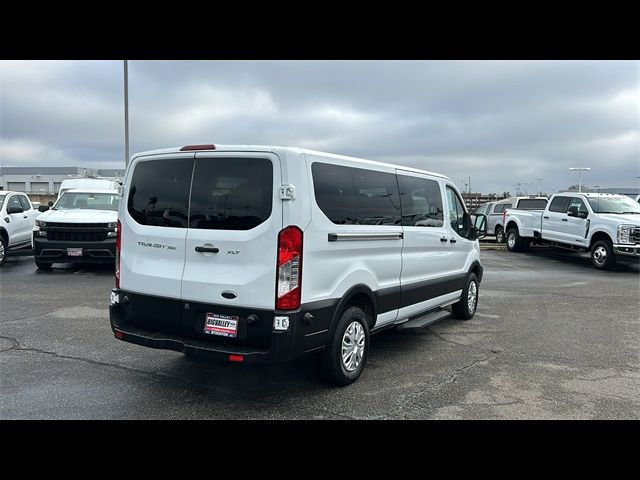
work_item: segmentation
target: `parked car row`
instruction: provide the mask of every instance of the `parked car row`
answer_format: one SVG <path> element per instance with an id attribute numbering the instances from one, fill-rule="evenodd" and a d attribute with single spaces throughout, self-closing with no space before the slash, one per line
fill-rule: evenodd
<path id="1" fill-rule="evenodd" d="M 625 195 L 589 193 L 559 193 L 552 196 L 546 208 L 538 210 L 507 209 L 504 222 L 507 234 L 507 248 L 511 251 L 519 251 L 526 250 L 530 244 L 547 244 L 575 251 L 589 252 L 593 266 L 599 269 L 610 269 L 619 261 L 632 261 L 637 262 L 640 258 L 640 204 Z"/>
<path id="2" fill-rule="evenodd" d="M 0 191 L 0 217 L 3 221 L 0 225 L 0 265 L 4 264 L 8 252 L 25 248 L 31 246 L 37 268 L 42 269 L 50 269 L 53 263 L 81 262 L 94 263 L 115 263 L 115 243 L 118 205 L 120 192 L 113 186 L 112 182 L 98 179 L 74 179 L 63 182 L 75 181 L 76 185 L 66 185 L 55 203 L 50 202 L 50 206 L 40 205 L 36 209 L 23 192 Z M 100 189 L 95 186 L 108 186 L 110 189 Z M 70 187 L 84 185 L 81 189 Z"/>
<path id="3" fill-rule="evenodd" d="M 504 243 L 506 240 L 506 232 L 504 226 L 504 211 L 512 207 L 525 210 L 530 210 L 543 209 L 546 205 L 547 201 L 547 197 L 526 197 L 511 197 L 497 201 L 486 203 L 477 208 L 475 213 L 487 215 L 487 235 L 495 235 L 497 243 Z"/>

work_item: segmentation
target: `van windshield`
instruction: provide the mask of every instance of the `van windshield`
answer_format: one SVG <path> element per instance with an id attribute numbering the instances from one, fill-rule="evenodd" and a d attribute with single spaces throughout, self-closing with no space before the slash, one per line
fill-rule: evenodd
<path id="1" fill-rule="evenodd" d="M 69 192 L 65 192 L 60 198 L 53 208 L 55 210 L 68 210 L 77 209 L 100 210 L 104 210 L 117 211 L 119 198 L 116 194 L 101 193 Z"/>
<path id="2" fill-rule="evenodd" d="M 625 196 L 614 197 L 606 196 L 587 197 L 592 208 L 595 213 L 629 214 L 640 214 L 640 204 Z"/>

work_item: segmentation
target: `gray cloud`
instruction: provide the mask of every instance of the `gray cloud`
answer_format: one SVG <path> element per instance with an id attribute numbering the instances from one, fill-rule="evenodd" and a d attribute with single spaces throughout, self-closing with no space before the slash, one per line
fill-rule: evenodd
<path id="1" fill-rule="evenodd" d="M 543 186 L 548 192 L 574 183 L 576 177 L 567 170 L 571 166 L 591 166 L 585 183 L 606 186 L 635 186 L 640 174 L 640 62 L 626 61 L 217 61 L 134 62 L 130 62 L 130 98 L 131 150 L 136 151 L 203 142 L 300 146 L 414 166 L 446 174 L 459 184 L 470 175 L 474 189 L 486 192 L 512 190 L 515 182 L 530 182 L 529 192 L 535 192 L 535 177 L 544 177 Z M 9 62 L 0 62 L 0 162 L 9 165 L 74 165 L 115 167 L 123 165 L 122 63 L 117 61 L 51 62 Z"/>

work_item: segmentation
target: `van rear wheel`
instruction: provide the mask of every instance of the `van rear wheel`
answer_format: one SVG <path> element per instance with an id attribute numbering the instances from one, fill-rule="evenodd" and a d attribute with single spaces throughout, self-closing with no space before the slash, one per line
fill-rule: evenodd
<path id="1" fill-rule="evenodd" d="M 324 372 L 327 380 L 336 385 L 344 386 L 355 382 L 361 374 L 364 368 L 369 346 L 369 331 L 367 317 L 362 309 L 354 306 L 347 308 L 340 316 L 331 341 L 323 353 L 323 362 Z"/>
<path id="2" fill-rule="evenodd" d="M 473 317 L 477 309 L 479 289 L 479 283 L 475 273 L 470 273 L 467 278 L 464 290 L 463 289 L 460 301 L 452 305 L 452 311 L 456 319 L 468 320 Z"/>

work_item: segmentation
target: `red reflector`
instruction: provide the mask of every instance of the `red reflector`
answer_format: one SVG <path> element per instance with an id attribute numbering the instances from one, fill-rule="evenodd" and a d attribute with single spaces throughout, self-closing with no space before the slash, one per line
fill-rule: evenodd
<path id="1" fill-rule="evenodd" d="M 202 144 L 200 145 L 190 145 L 184 146 L 179 150 L 181 151 L 185 151 L 204 150 L 214 150 L 216 145 L 212 144 Z"/>
<path id="2" fill-rule="evenodd" d="M 234 362 L 243 362 L 244 360 L 244 356 L 240 355 L 236 355 L 230 354 L 229 357 L 229 361 Z"/>
<path id="3" fill-rule="evenodd" d="M 122 339 L 124 335 L 122 332 L 118 331 L 115 332 L 115 337 L 119 339 Z"/>

